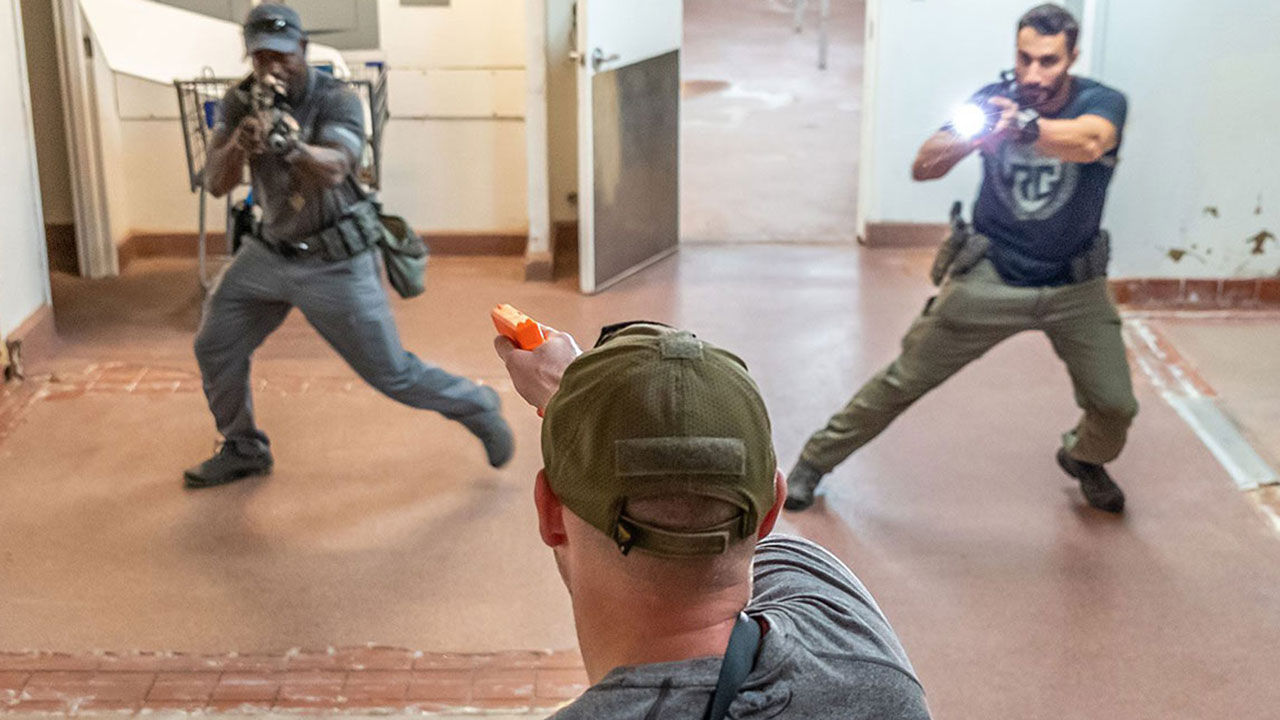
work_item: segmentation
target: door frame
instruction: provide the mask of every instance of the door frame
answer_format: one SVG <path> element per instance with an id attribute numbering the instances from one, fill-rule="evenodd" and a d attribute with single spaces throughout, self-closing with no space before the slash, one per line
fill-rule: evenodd
<path id="1" fill-rule="evenodd" d="M 111 234 L 108 201 L 97 112 L 97 93 L 90 64 L 94 44 L 92 36 L 84 21 L 78 0 L 53 0 L 53 5 L 60 83 L 64 112 L 64 129 L 67 138 L 78 262 L 81 276 L 92 279 L 118 275 L 118 252 Z"/>

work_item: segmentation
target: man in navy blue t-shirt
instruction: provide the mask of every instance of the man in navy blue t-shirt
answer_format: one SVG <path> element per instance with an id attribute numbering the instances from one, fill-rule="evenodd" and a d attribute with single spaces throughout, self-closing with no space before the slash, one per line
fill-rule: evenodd
<path id="1" fill-rule="evenodd" d="M 1078 23 L 1058 5 L 1044 4 L 1029 11 L 1018 23 L 1016 64 L 1012 76 L 973 95 L 968 123 L 960 115 L 923 144 L 912 169 L 915 180 L 938 179 L 975 150 L 982 155 L 984 175 L 974 212 L 972 233 L 953 235 L 942 258 L 953 259 L 942 286 L 905 337 L 901 355 L 859 390 L 852 400 L 809 440 L 789 478 L 788 509 L 809 508 L 821 478 L 881 431 L 910 404 L 1004 339 L 1023 330 L 1043 330 L 1068 368 L 1083 417 L 1064 437 L 1056 458 L 1062 469 L 1078 480 L 1088 504 L 1113 514 L 1124 511 L 1124 494 L 1102 466 L 1120 454 L 1137 407 L 1120 330 L 1120 318 L 1108 294 L 1105 273 L 1109 250 L 1100 222 L 1107 189 L 1117 161 L 1126 114 L 1126 98 L 1115 89 L 1068 73 L 1077 56 Z"/>

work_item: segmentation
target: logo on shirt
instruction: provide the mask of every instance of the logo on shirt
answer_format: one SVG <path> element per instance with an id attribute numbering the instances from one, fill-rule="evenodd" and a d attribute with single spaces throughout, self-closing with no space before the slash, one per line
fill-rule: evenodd
<path id="1" fill-rule="evenodd" d="M 1079 165 L 1039 154 L 1033 146 L 1014 143 L 1004 143 L 1001 148 L 995 164 L 999 176 L 995 184 L 1001 201 L 1018 220 L 1044 220 L 1054 215 L 1069 201 L 1077 186 L 1079 173 Z"/>

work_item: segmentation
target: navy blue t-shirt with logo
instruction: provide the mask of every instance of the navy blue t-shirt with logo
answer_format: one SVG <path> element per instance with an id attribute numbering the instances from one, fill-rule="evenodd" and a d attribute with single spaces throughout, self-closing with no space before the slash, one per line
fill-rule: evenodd
<path id="1" fill-rule="evenodd" d="M 1118 159 L 1119 134 L 1116 146 L 1096 162 L 1084 164 L 1068 162 L 1041 154 L 1033 145 L 1011 142 L 1002 143 L 996 152 L 983 151 L 984 175 L 974 212 L 974 229 L 993 241 L 988 256 L 1007 283 L 1018 286 L 1049 286 L 1069 283 L 1070 259 L 1083 251 L 1098 233 L 1107 189 Z M 1051 119 L 1072 119 L 1085 115 L 1096 115 L 1108 120 L 1122 133 L 1128 105 L 1123 94 L 1096 81 L 1073 77 L 1069 100 L 1058 113 L 1042 116 Z M 975 97 L 996 90 L 995 85 L 982 89 Z"/>

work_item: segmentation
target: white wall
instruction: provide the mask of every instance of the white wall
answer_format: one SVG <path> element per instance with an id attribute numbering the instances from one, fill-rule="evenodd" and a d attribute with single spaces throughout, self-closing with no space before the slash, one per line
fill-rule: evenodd
<path id="1" fill-rule="evenodd" d="M 133 219 L 129 203 L 130 196 L 142 194 L 137 186 L 149 177 L 128 172 L 124 160 L 150 156 L 155 152 L 154 146 L 135 147 L 124 143 L 123 124 L 117 111 L 118 105 L 116 94 L 115 76 L 107 61 L 106 54 L 95 29 L 91 28 L 87 32 L 87 41 L 92 43 L 93 55 L 89 65 L 89 78 L 96 101 L 95 120 L 105 184 L 109 233 L 116 246 L 123 243 L 131 232 Z"/>
<path id="2" fill-rule="evenodd" d="M 910 179 L 911 164 L 921 143 L 947 120 L 952 109 L 980 87 L 996 80 L 999 72 L 1014 65 L 1016 20 L 1036 2 L 1029 0 L 868 0 L 864 102 L 868 110 L 864 118 L 859 189 L 859 232 L 864 234 L 866 222 L 944 222 L 952 200 L 963 199 L 967 213 L 977 193 L 981 162 L 969 158 L 943 179 L 919 184 Z"/>
<path id="3" fill-rule="evenodd" d="M 7 100 L 0 104 L 0 175 L 5 181 L 0 197 L 0 336 L 8 335 L 50 299 L 47 265 L 33 131 L 31 121 L 20 11 L 16 2 L 0 10 L 0 97 Z"/>
<path id="4" fill-rule="evenodd" d="M 524 233 L 528 220 L 524 112 L 525 96 L 525 4 L 523 0 L 458 0 L 441 7 L 404 7 L 396 0 L 379 0 L 380 39 L 390 75 L 388 92 L 392 117 L 384 144 L 383 200 L 392 211 L 406 216 L 416 228 L 430 231 Z"/>
<path id="5" fill-rule="evenodd" d="M 1104 23 L 1100 77 L 1129 95 L 1130 112 L 1122 156 L 1105 218 L 1115 241 L 1113 269 L 1116 276 L 1257 277 L 1280 273 L 1280 242 L 1266 241 L 1263 254 L 1254 256 L 1249 238 L 1266 231 L 1280 238 L 1280 130 L 1280 3 L 1275 0 L 1233 0 L 1221 4 L 1190 0 L 1111 0 L 1098 3 Z M 1188 253 L 1175 262 L 1170 250 Z M 1217 217 L 1205 210 L 1216 207 Z"/>

